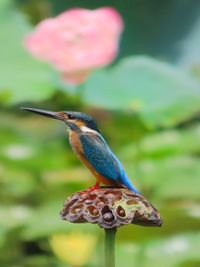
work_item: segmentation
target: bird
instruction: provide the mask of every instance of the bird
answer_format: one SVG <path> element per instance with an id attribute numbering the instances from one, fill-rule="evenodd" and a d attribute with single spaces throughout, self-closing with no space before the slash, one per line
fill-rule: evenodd
<path id="1" fill-rule="evenodd" d="M 106 142 L 101 133 L 94 119 L 90 116 L 84 113 L 75 111 L 65 111 L 55 112 L 39 109 L 24 107 L 20 109 L 38 114 L 44 116 L 59 120 L 63 122 L 67 125 L 69 134 L 69 142 L 73 150 L 79 159 L 91 172 L 95 176 L 96 180 L 96 184 L 88 189 L 92 191 L 100 187 L 100 184 L 103 184 L 107 186 L 111 186 L 127 188 L 136 194 L 140 194 L 138 190 L 134 187 L 119 160 L 112 151 Z"/>

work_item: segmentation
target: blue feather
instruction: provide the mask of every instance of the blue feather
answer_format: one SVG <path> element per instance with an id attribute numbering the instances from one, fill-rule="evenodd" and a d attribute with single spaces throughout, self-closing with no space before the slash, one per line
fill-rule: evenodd
<path id="1" fill-rule="evenodd" d="M 80 140 L 82 145 L 83 151 L 86 158 L 94 168 L 97 172 L 109 180 L 114 180 L 112 181 L 123 185 L 124 185 L 128 188 L 135 193 L 140 193 L 134 187 L 131 183 L 122 166 L 120 162 L 113 153 L 110 149 L 101 135 L 97 134 L 86 133 L 82 133 L 80 136 Z"/>
<path id="2" fill-rule="evenodd" d="M 104 142 L 97 136 L 94 137 L 87 134 L 83 134 L 80 136 L 80 140 L 83 148 L 84 154 L 87 159 L 97 172 L 105 177 L 105 178 L 113 180 L 117 180 L 120 176 L 120 171 L 111 153 Z"/>

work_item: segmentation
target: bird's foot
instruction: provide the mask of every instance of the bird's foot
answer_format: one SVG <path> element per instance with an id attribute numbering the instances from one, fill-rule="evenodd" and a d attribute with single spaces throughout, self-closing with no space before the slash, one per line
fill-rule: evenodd
<path id="1" fill-rule="evenodd" d="M 87 192 L 91 192 L 99 188 L 100 187 L 100 183 L 98 182 L 93 186 L 88 188 L 87 191 Z"/>

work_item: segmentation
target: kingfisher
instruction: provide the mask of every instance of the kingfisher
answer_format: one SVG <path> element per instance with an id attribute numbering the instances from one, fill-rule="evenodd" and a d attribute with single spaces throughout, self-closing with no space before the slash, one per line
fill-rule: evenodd
<path id="1" fill-rule="evenodd" d="M 118 159 L 114 154 L 107 144 L 100 131 L 94 119 L 90 116 L 84 113 L 72 111 L 67 111 L 55 112 L 38 109 L 24 107 L 21 109 L 31 112 L 36 113 L 40 115 L 52 118 L 59 120 L 63 122 L 67 125 L 69 134 L 69 142 L 73 150 L 79 159 L 91 172 L 95 176 L 96 180 L 96 184 L 88 189 L 91 191 L 97 189 L 101 183 L 105 185 L 120 187 L 124 187 L 129 189 L 135 193 L 140 194 L 138 190 L 133 186 L 122 165 Z"/>

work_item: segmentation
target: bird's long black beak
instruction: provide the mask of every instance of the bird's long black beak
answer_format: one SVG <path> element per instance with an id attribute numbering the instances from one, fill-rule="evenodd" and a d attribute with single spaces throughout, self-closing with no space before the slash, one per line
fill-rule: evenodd
<path id="1" fill-rule="evenodd" d="M 62 116 L 62 112 L 55 112 L 49 111 L 38 109 L 31 108 L 21 107 L 21 109 L 31 112 L 44 116 L 52 118 L 59 120 L 64 121 L 64 117 Z"/>

